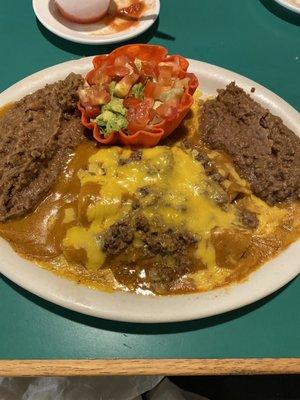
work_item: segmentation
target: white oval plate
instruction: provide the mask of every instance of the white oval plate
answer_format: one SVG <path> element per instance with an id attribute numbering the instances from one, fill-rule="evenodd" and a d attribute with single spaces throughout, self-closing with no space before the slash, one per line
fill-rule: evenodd
<path id="1" fill-rule="evenodd" d="M 294 243 L 290 246 L 275 259 L 267 263 L 251 274 L 248 279 L 244 282 L 208 292 L 188 295 L 168 296 L 163 297 L 147 296 L 121 292 L 109 293 L 93 290 L 57 276 L 50 272 L 45 270 L 22 258 L 14 252 L 6 241 L 0 238 L 0 272 L 19 285 L 40 297 L 67 308 L 97 317 L 130 322 L 141 322 L 145 323 L 182 321 L 206 317 L 229 311 L 241 307 L 258 300 L 272 293 L 293 279 L 300 271 L 300 241 Z M 246 78 L 224 69 L 198 61 L 190 60 L 190 70 L 198 76 L 203 94 L 207 96 L 215 95 L 217 88 L 225 87 L 229 82 L 234 81 L 248 92 L 254 86 L 257 90 L 250 95 L 260 103 L 282 118 L 287 125 L 300 137 L 300 114 L 283 100 L 265 88 Z M 9 88 L 0 95 L 0 106 L 19 99 L 25 95 L 42 87 L 47 83 L 51 83 L 64 78 L 71 72 L 85 74 L 91 67 L 92 57 L 63 63 L 41 71 L 30 76 Z"/>
<path id="2" fill-rule="evenodd" d="M 300 0 L 275 0 L 276 2 L 286 8 L 299 14 L 300 14 Z"/>
<path id="3" fill-rule="evenodd" d="M 128 40 L 139 35 L 148 29 L 155 21 L 159 14 L 160 8 L 160 0 L 144 0 L 147 7 L 147 9 L 136 26 L 135 25 L 121 32 L 113 32 L 106 27 L 101 22 L 90 24 L 79 24 L 71 22 L 62 17 L 54 5 L 54 0 L 33 0 L 32 3 L 35 14 L 39 21 L 51 32 L 63 38 L 74 42 L 88 44 L 109 44 Z M 121 5 L 126 4 L 126 0 L 115 0 L 116 3 Z M 86 0 L 77 0 L 81 2 Z"/>

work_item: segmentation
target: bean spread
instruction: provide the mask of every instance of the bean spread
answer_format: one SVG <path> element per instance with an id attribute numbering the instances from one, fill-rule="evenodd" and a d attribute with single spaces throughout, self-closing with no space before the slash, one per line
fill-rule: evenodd
<path id="1" fill-rule="evenodd" d="M 225 89 L 219 89 L 217 97 L 204 103 L 200 129 L 204 140 L 211 148 L 224 151 L 230 154 L 237 170 L 250 184 L 253 193 L 271 205 L 291 199 L 299 198 L 300 194 L 300 140 L 283 122 L 279 117 L 273 115 L 265 108 L 256 102 L 232 81 Z"/>
<path id="2" fill-rule="evenodd" d="M 34 208 L 44 197 L 53 185 L 61 171 L 69 155 L 80 142 L 84 141 L 84 131 L 80 121 L 76 105 L 78 98 L 77 93 L 79 86 L 83 84 L 83 78 L 79 75 L 71 73 L 66 79 L 47 86 L 23 98 L 12 106 L 0 120 L 0 221 L 4 221 L 10 218 L 21 216 Z"/>

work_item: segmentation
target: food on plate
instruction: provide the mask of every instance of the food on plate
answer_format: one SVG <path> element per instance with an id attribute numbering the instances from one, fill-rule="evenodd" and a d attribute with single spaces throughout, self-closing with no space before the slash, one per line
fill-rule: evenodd
<path id="1" fill-rule="evenodd" d="M 168 56 L 162 46 L 126 46 L 124 62 L 124 46 L 108 55 L 94 58 L 94 68 L 87 76 L 88 87 L 80 75 L 70 74 L 66 79 L 47 86 L 2 109 L 0 124 L 1 148 L 0 234 L 22 256 L 59 275 L 101 290 L 118 290 L 161 295 L 187 293 L 209 290 L 245 279 L 251 272 L 276 255 L 300 236 L 299 167 L 300 139 L 284 125 L 282 121 L 261 106 L 233 82 L 219 92 L 215 99 L 204 100 L 196 90 L 197 79 L 187 72 L 187 61 L 179 56 Z M 152 94 L 152 99 L 168 113 L 170 102 L 181 102 L 184 95 L 190 106 L 172 121 L 175 111 L 153 126 L 160 125 L 160 133 L 149 130 L 149 121 L 135 132 L 131 131 L 132 109 L 140 111 L 139 105 L 150 99 L 148 89 Z M 142 79 L 140 74 L 147 66 L 149 76 L 156 70 L 155 76 L 166 73 L 161 80 Z M 130 66 L 138 76 L 133 79 L 126 73 Z M 103 146 L 93 139 L 91 129 L 98 140 L 109 145 Z M 166 89 L 166 75 L 174 86 Z M 141 114 L 143 124 L 151 114 Z M 91 102 L 97 97 L 98 105 Z M 80 118 L 89 129 L 85 130 Z M 82 116 L 77 109 L 78 100 Z M 168 135 L 175 126 L 174 134 Z M 148 137 L 156 139 L 149 143 Z"/>
<path id="2" fill-rule="evenodd" d="M 102 144 L 113 144 L 118 143 L 129 145 L 153 146 L 174 131 L 188 112 L 193 102 L 193 94 L 199 84 L 195 75 L 187 72 L 188 64 L 186 59 L 178 55 L 168 55 L 165 48 L 155 45 L 134 44 L 118 48 L 108 55 L 101 55 L 94 58 L 93 62 L 94 68 L 87 74 L 85 87 L 80 90 L 79 97 L 79 108 L 82 114 L 82 124 L 92 130 L 94 138 Z"/>
<path id="3" fill-rule="evenodd" d="M 235 166 L 240 174 L 250 183 L 253 193 L 271 205 L 292 198 L 300 198 L 300 140 L 290 129 L 285 126 L 280 118 L 273 115 L 266 109 L 256 102 L 233 82 L 225 89 L 219 90 L 217 98 L 208 101 L 204 104 L 201 122 L 201 128 L 205 142 L 214 149 L 226 151 L 232 158 Z"/>
<path id="4" fill-rule="evenodd" d="M 58 177 L 65 162 L 76 146 L 84 140 L 84 130 L 80 122 L 76 104 L 78 100 L 78 89 L 83 83 L 83 78 L 79 75 L 71 73 L 65 80 L 49 85 L 25 97 L 13 105 L 0 120 L 0 203 L 0 221 L 20 216 L 34 208 L 47 193 Z"/>
<path id="5" fill-rule="evenodd" d="M 74 22 L 79 23 L 90 23 L 99 21 L 107 13 L 111 0 L 86 0 L 82 1 L 74 0 L 55 0 L 56 5 L 61 14 L 67 19 Z"/>

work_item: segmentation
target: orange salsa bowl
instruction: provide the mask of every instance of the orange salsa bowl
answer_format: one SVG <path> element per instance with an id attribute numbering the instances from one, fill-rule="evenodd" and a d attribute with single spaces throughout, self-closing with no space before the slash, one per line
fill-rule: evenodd
<path id="1" fill-rule="evenodd" d="M 137 145 L 147 147 L 155 146 L 163 139 L 169 135 L 176 129 L 188 112 L 193 103 L 193 94 L 198 86 L 197 77 L 192 73 L 187 72 L 189 64 L 185 58 L 179 55 L 168 55 L 167 49 L 161 46 L 144 44 L 135 44 L 119 47 L 109 54 L 96 56 L 93 60 L 93 68 L 86 76 L 85 88 L 81 92 L 78 107 L 81 113 L 81 120 L 83 125 L 93 132 L 93 137 L 100 143 L 109 145 L 110 144 Z M 102 118 L 101 112 L 109 107 L 111 101 L 114 96 L 112 89 L 112 82 L 119 98 L 121 94 L 116 90 L 122 88 L 121 100 L 117 98 L 118 105 L 122 104 L 123 117 L 118 114 L 122 121 L 123 125 L 120 129 L 108 128 Z M 139 89 L 139 93 L 133 93 L 135 88 Z M 110 109 L 110 113 L 115 111 Z"/>

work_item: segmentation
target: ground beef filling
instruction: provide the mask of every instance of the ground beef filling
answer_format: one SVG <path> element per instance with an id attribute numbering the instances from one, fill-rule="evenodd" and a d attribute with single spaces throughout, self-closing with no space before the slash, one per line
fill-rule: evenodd
<path id="1" fill-rule="evenodd" d="M 255 229 L 258 227 L 259 223 L 259 221 L 256 214 L 246 209 L 240 209 L 240 219 L 244 226 L 251 229 Z"/>
<path id="2" fill-rule="evenodd" d="M 290 199 L 300 198 L 300 140 L 290 129 L 285 126 L 280 118 L 273 115 L 267 110 L 250 98 L 250 96 L 232 82 L 225 89 L 219 90 L 217 98 L 204 102 L 200 126 L 204 141 L 213 149 L 222 150 L 230 154 L 238 171 L 250 184 L 252 191 L 259 197 L 271 205 Z"/>
<path id="3" fill-rule="evenodd" d="M 103 250 L 110 256 L 109 261 L 109 265 L 117 279 L 121 284 L 131 282 L 135 290 L 140 285 L 141 288 L 150 290 L 160 294 L 168 293 L 178 279 L 185 277 L 189 273 L 195 272 L 204 267 L 193 256 L 198 240 L 194 235 L 186 231 L 173 230 L 156 221 L 149 223 L 147 219 L 138 212 L 136 212 L 111 226 L 101 238 Z M 146 281 L 149 286 L 144 287 Z"/>
<path id="4" fill-rule="evenodd" d="M 203 147 L 195 145 L 194 143 L 187 139 L 182 142 L 182 147 L 186 150 L 190 151 L 194 158 L 196 160 L 201 163 L 204 169 L 207 176 L 214 182 L 221 186 L 218 195 L 213 199 L 222 209 L 226 210 L 229 204 L 233 203 L 237 204 L 239 211 L 239 217 L 241 224 L 245 227 L 249 229 L 255 229 L 259 226 L 259 221 L 257 215 L 244 207 L 239 205 L 239 201 L 244 198 L 244 193 L 239 191 L 239 187 L 236 185 L 234 193 L 228 193 L 228 188 L 223 184 L 226 178 L 220 174 L 214 160 L 210 159 L 203 149 Z M 223 190 L 222 192 L 221 187 Z"/>
<path id="5" fill-rule="evenodd" d="M 79 87 L 83 84 L 83 78 L 79 75 L 72 73 L 64 80 L 47 86 L 26 97 L 15 103 L 11 109 L 0 120 L 0 221 L 4 221 L 10 218 L 20 216 L 34 208 L 48 192 L 61 171 L 69 155 L 78 144 L 84 140 L 84 134 L 76 104 L 78 100 L 77 92 Z"/>

